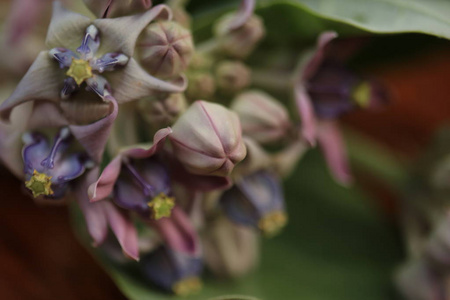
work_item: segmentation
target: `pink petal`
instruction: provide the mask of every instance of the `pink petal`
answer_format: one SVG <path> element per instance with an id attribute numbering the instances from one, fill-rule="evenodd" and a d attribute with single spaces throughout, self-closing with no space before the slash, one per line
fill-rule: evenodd
<path id="1" fill-rule="evenodd" d="M 319 125 L 318 136 L 318 140 L 329 168 L 336 181 L 346 186 L 351 184 L 353 180 L 350 170 L 346 149 L 342 135 L 337 123 L 332 121 L 321 121 Z"/>
<path id="2" fill-rule="evenodd" d="M 90 201 L 97 201 L 102 200 L 108 197 L 112 193 L 114 185 L 120 173 L 122 161 L 122 156 L 118 155 L 107 165 L 100 176 L 97 181 L 91 184 L 88 189 L 88 193 Z"/>
<path id="3" fill-rule="evenodd" d="M 328 31 L 321 34 L 318 39 L 316 49 L 313 55 L 300 70 L 300 80 L 304 82 L 306 80 L 310 79 L 315 73 L 323 61 L 326 47 L 331 41 L 337 37 L 337 33 L 332 31 Z"/>
<path id="4" fill-rule="evenodd" d="M 297 83 L 295 87 L 295 99 L 299 115 L 301 119 L 302 125 L 301 132 L 302 130 L 302 135 L 308 143 L 312 146 L 314 146 L 316 142 L 316 134 L 317 128 L 315 114 L 311 99 L 305 90 L 302 84 Z"/>
<path id="5" fill-rule="evenodd" d="M 84 215 L 86 221 L 87 229 L 89 233 L 93 239 L 93 245 L 98 246 L 104 242 L 106 238 L 108 233 L 108 229 L 107 220 L 103 210 L 103 206 L 99 203 L 90 203 L 89 198 L 87 194 L 87 187 L 90 181 L 97 176 L 98 172 L 98 168 L 95 168 L 87 173 L 83 178 L 78 186 L 74 187 L 74 193 L 77 201 Z"/>
<path id="6" fill-rule="evenodd" d="M 121 153 L 125 156 L 138 159 L 147 158 L 153 155 L 162 149 L 167 136 L 172 133 L 172 129 L 169 127 L 158 130 L 155 134 L 153 140 L 153 144 L 149 148 L 141 147 L 134 147 L 123 150 Z"/>
<path id="7" fill-rule="evenodd" d="M 198 237 L 194 227 L 188 217 L 180 207 L 176 206 L 172 211 L 171 217 L 163 218 L 156 221 L 152 221 L 152 225 L 153 225 L 170 248 L 177 251 L 193 255 L 198 255 L 200 251 L 200 246 Z"/>
<path id="8" fill-rule="evenodd" d="M 100 163 L 102 159 L 103 152 L 112 126 L 114 121 L 117 116 L 118 110 L 118 105 L 115 99 L 111 96 L 106 96 L 104 101 L 109 101 L 112 106 L 112 110 L 111 114 L 100 120 L 94 123 L 86 125 L 71 125 L 70 128 L 73 134 L 80 143 L 86 150 L 88 154 L 95 162 Z"/>
<path id="9" fill-rule="evenodd" d="M 137 261 L 139 260 L 138 235 L 133 223 L 129 218 L 110 202 L 105 201 L 98 203 L 89 203 L 92 205 L 102 205 L 104 212 L 106 218 L 110 227 L 114 233 L 125 255 Z"/>

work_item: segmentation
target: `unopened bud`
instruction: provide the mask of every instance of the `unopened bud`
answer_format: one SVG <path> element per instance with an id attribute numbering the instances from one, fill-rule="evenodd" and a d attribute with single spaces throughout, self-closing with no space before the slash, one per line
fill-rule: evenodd
<path id="1" fill-rule="evenodd" d="M 219 89 L 228 94 L 232 94 L 238 92 L 243 89 L 250 85 L 251 77 L 251 72 L 249 68 L 242 63 L 238 61 L 223 61 L 218 64 L 216 68 L 216 73 L 217 85 Z"/>
<path id="2" fill-rule="evenodd" d="M 269 95 L 261 91 L 253 90 L 239 94 L 231 105 L 231 109 L 237 113 L 240 119 L 242 125 L 243 135 L 252 137 L 255 140 L 261 143 L 268 143 L 278 141 L 287 134 L 290 128 L 290 124 L 288 112 L 282 104 Z"/>
<path id="3" fill-rule="evenodd" d="M 171 77 L 179 74 L 187 68 L 194 52 L 194 47 L 191 32 L 175 22 L 169 21 L 163 21 L 150 24 L 141 35 L 138 45 L 138 58 L 143 67 L 151 74 L 160 77 Z"/>
<path id="4" fill-rule="evenodd" d="M 197 72 L 188 75 L 188 79 L 189 83 L 186 92 L 187 97 L 191 100 L 206 99 L 211 98 L 214 94 L 216 90 L 216 83 L 213 77 L 209 73 L 205 72 Z"/>
<path id="5" fill-rule="evenodd" d="M 240 122 L 236 114 L 220 105 L 197 100 L 178 120 L 173 127 L 173 132 L 169 137 L 173 147 L 175 155 L 187 169 L 189 171 L 195 174 L 204 175 L 228 176 L 231 172 L 236 164 L 243 160 L 246 155 L 246 148 L 242 139 Z"/>
<path id="6" fill-rule="evenodd" d="M 237 225 L 231 222 L 226 218 L 222 216 L 217 219 L 206 227 L 205 233 L 203 237 L 204 258 L 207 266 L 216 276 L 227 277 L 238 277 L 244 275 L 253 269 L 258 260 L 258 238 L 257 233 L 251 228 Z"/>
<path id="7" fill-rule="evenodd" d="M 186 99 L 184 95 L 180 93 L 177 93 L 168 95 L 160 99 L 149 99 L 145 98 L 139 101 L 138 104 L 139 112 L 145 121 L 153 125 L 157 128 L 165 127 L 173 124 L 180 115 L 186 110 L 187 104 Z"/>
<path id="8" fill-rule="evenodd" d="M 233 21 L 234 15 L 230 13 L 219 20 L 215 27 L 215 33 L 217 40 L 218 38 L 221 51 L 230 56 L 238 58 L 245 58 L 252 52 L 258 43 L 265 35 L 265 29 L 261 18 L 255 15 L 251 16 L 243 25 L 235 29 L 230 29 L 229 23 Z"/>

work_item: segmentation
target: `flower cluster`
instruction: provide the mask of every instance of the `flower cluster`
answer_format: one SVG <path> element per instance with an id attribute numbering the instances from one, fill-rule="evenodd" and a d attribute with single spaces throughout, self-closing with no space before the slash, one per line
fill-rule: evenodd
<path id="1" fill-rule="evenodd" d="M 181 1 L 169 1 L 167 5 L 152 6 L 151 1 L 84 1 L 85 5 L 99 18 L 93 20 L 67 9 L 59 2 L 55 2 L 46 40 L 47 50 L 41 51 L 13 92 L 0 106 L 0 158 L 24 183 L 25 190 L 37 201 L 49 204 L 76 201 L 84 215 L 90 236 L 116 263 L 123 263 L 127 257 L 138 261 L 143 275 L 162 289 L 181 295 L 193 293 L 201 287 L 200 277 L 204 265 L 218 276 L 233 277 L 243 275 L 257 263 L 258 236 L 275 236 L 288 221 L 281 180 L 288 176 L 307 149 L 319 142 L 332 173 L 340 183 L 349 184 L 351 180 L 344 145 L 336 120 L 343 114 L 358 108 L 366 108 L 385 101 L 386 96 L 380 84 L 349 69 L 346 57 L 334 55 L 355 42 L 351 40 L 339 40 L 334 32 L 323 33 L 319 38 L 317 48 L 301 62 L 288 84 L 299 112 L 291 113 L 283 103 L 257 86 L 252 77 L 253 70 L 246 62 L 266 33 L 262 19 L 253 13 L 255 1 L 243 0 L 239 9 L 217 20 L 212 39 L 194 46 L 189 17 Z M 297 115 L 301 120 L 300 124 L 293 119 Z"/>

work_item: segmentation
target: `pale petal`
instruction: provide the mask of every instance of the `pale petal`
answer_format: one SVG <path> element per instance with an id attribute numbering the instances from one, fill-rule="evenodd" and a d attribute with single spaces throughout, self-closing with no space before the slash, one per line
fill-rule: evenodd
<path id="1" fill-rule="evenodd" d="M 244 25 L 251 16 L 252 16 L 255 5 L 255 0 L 242 0 L 238 11 L 234 16 L 230 23 L 229 24 L 229 30 L 234 30 Z"/>
<path id="2" fill-rule="evenodd" d="M 85 34 L 85 30 L 92 22 L 89 18 L 64 8 L 60 2 L 56 1 L 53 4 L 53 12 L 46 39 L 46 44 L 49 49 L 54 48 L 61 47 L 69 49 L 76 49 L 81 43 Z"/>
<path id="3" fill-rule="evenodd" d="M 0 106 L 0 117 L 3 119 L 8 120 L 11 112 L 14 107 L 25 102 L 35 100 L 39 100 L 58 101 L 60 92 L 63 82 L 64 75 L 57 65 L 59 64 L 51 59 L 47 51 L 42 51 L 38 56 L 18 85 L 10 97 L 3 102 Z"/>
<path id="4" fill-rule="evenodd" d="M 332 121 L 321 121 L 318 132 L 318 141 L 324 155 L 329 168 L 336 181 L 343 185 L 350 185 L 353 179 L 351 174 L 345 146 L 341 131 L 340 130 L 337 123 Z"/>
<path id="5" fill-rule="evenodd" d="M 312 101 L 306 91 L 302 83 L 297 83 L 294 90 L 295 94 L 295 99 L 297 108 L 301 119 L 302 125 L 301 131 L 303 136 L 310 144 L 310 145 L 314 146 L 316 142 L 316 134 L 317 128 L 315 115 L 313 106 Z"/>
<path id="6" fill-rule="evenodd" d="M 186 77 L 180 76 L 170 81 L 164 81 L 150 75 L 138 65 L 138 64 L 132 57 L 126 66 L 121 70 L 117 70 L 108 74 L 108 79 L 113 90 L 113 94 L 119 104 L 149 96 L 163 92 L 172 93 L 178 93 L 183 92 L 186 88 L 187 84 Z"/>
<path id="7" fill-rule="evenodd" d="M 3 164 L 17 177 L 22 180 L 24 175 L 23 173 L 24 169 L 21 150 L 23 145 L 22 138 L 23 133 L 26 131 L 26 121 L 32 112 L 33 104 L 30 102 L 20 106 L 15 110 L 13 112 L 11 116 L 11 123 L 7 124 L 0 121 L 0 158 Z"/>
<path id="8" fill-rule="evenodd" d="M 122 53 L 129 57 L 133 56 L 136 41 L 144 28 L 152 21 L 157 19 L 170 20 L 172 17 L 171 9 L 164 5 L 157 5 L 146 12 L 138 15 L 127 16 L 119 18 L 109 19 L 98 19 L 94 21 L 94 24 L 99 30 L 102 33 L 101 44 L 99 52 L 103 54 L 109 52 L 115 52 Z"/>
<path id="9" fill-rule="evenodd" d="M 110 96 L 108 96 L 104 99 L 110 102 L 112 107 L 112 111 L 109 115 L 102 119 L 94 123 L 86 125 L 71 125 L 70 128 L 72 133 L 79 142 L 85 149 L 91 159 L 98 163 L 101 162 L 104 150 L 112 125 L 114 121 L 117 116 L 118 110 L 118 105 L 115 99 Z"/>
<path id="10" fill-rule="evenodd" d="M 33 109 L 31 115 L 29 116 L 27 128 L 31 130 L 35 129 L 44 128 L 53 128 L 66 126 L 69 123 L 58 106 L 54 102 L 46 101 L 33 102 Z"/>
<path id="11" fill-rule="evenodd" d="M 125 255 L 137 261 L 139 260 L 139 256 L 138 237 L 136 229 L 133 223 L 128 216 L 127 216 L 116 207 L 112 203 L 107 201 L 104 201 L 99 203 L 90 203 L 90 205 L 102 205 L 103 207 L 106 218 L 110 227 L 117 239 L 122 248 Z"/>

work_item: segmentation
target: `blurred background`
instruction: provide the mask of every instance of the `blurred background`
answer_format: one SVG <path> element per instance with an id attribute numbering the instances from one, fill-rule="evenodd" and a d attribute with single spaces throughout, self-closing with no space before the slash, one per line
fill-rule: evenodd
<path id="1" fill-rule="evenodd" d="M 230 291 L 251 294 L 256 290 L 267 299 L 400 299 L 393 286 L 392 279 L 396 267 L 405 260 L 405 252 L 399 228 L 398 203 L 403 195 L 367 171 L 369 154 L 362 158 L 357 152 L 375 145 L 388 155 L 393 164 L 407 167 L 422 154 L 438 129 L 447 124 L 450 117 L 450 42 L 416 33 L 384 36 L 371 45 L 369 50 L 371 60 L 369 65 L 362 54 L 361 65 L 375 74 L 388 87 L 393 101 L 376 111 L 358 111 L 346 115 L 343 120 L 347 132 L 350 156 L 356 177 L 355 187 L 348 189 L 337 185 L 329 176 L 323 159 L 317 150 L 310 151 L 295 173 L 285 184 L 290 223 L 281 235 L 263 243 L 260 267 L 241 282 L 212 282 Z M 21 192 L 21 183 L 5 169 L 0 168 L 0 294 L 3 299 L 125 299 L 108 275 L 85 248 L 79 243 L 71 227 L 71 219 L 66 207 L 40 207 Z M 260 47 L 260 52 L 272 48 L 270 40 Z M 366 148 L 361 147 L 359 138 L 368 143 Z M 202 4 L 193 0 L 192 9 Z M 306 40 L 312 38 L 312 33 L 304 35 Z M 8 10 L 2 10 L 3 21 Z M 291 40 L 292 46 L 298 41 Z M 268 14 L 263 9 L 261 15 Z"/>

